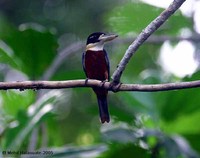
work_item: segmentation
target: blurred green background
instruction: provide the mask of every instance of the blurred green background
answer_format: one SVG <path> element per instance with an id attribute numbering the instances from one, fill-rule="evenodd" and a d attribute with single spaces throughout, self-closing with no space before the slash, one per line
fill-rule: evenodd
<path id="1" fill-rule="evenodd" d="M 26 157 L 41 157 L 41 155 L 22 155 L 18 154 L 2 155 L 2 151 L 51 151 L 43 153 L 42 157 L 75 158 L 128 158 L 133 157 L 144 158 L 148 157 L 157 158 L 195 158 L 200 156 L 200 127 L 199 123 L 200 115 L 200 88 L 192 89 L 162 92 L 122 92 L 114 93 L 110 92 L 108 100 L 111 117 L 111 123 L 102 125 L 99 121 L 96 97 L 90 88 L 75 88 L 63 90 L 14 90 L 0 91 L 0 157 Z M 162 12 L 163 8 L 151 5 L 141 1 L 119 0 L 103 0 L 99 1 L 85 0 L 12 0 L 0 0 L 0 81 L 49 80 L 60 80 L 81 79 L 85 78 L 81 63 L 81 58 L 86 38 L 89 34 L 98 31 L 117 33 L 120 37 L 110 44 L 105 46 L 109 54 L 112 74 L 131 42 L 152 20 Z M 163 65 L 163 60 L 160 60 L 164 45 L 168 44 L 172 50 L 183 41 L 177 40 L 169 41 L 159 40 L 160 35 L 176 39 L 177 36 L 189 37 L 199 36 L 194 18 L 196 10 L 190 9 L 190 13 L 178 11 L 153 35 L 157 42 L 153 41 L 146 42 L 138 51 L 131 60 L 122 76 L 121 82 L 128 83 L 150 84 L 198 80 L 200 76 L 199 68 L 199 52 L 200 44 L 198 40 L 191 40 L 187 41 L 193 48 L 193 55 L 196 66 L 194 70 L 181 76 L 167 70 Z M 181 60 L 187 50 L 183 48 L 178 59 Z M 186 2 L 187 3 L 198 3 L 198 1 Z M 186 61 L 186 67 L 190 66 Z"/>

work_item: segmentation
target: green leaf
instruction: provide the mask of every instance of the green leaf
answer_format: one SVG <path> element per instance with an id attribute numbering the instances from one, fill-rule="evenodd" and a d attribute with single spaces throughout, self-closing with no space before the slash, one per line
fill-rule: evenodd
<path id="1" fill-rule="evenodd" d="M 11 90 L 7 91 L 1 91 L 0 93 L 1 99 L 2 97 L 1 104 L 5 112 L 9 115 L 13 116 L 14 117 L 16 116 L 18 111 L 26 109 L 33 101 L 35 96 L 35 92 L 31 91 L 32 90 L 22 91 L 14 90 Z"/>
<path id="2" fill-rule="evenodd" d="M 13 50 L 4 42 L 0 40 L 0 63 L 3 63 L 8 65 L 16 69 L 18 69 L 22 66 L 20 66 L 20 62 L 19 61 L 15 55 Z"/>
<path id="3" fill-rule="evenodd" d="M 131 2 L 130 3 L 126 3 L 123 5 L 119 7 L 114 8 L 109 15 L 108 21 L 110 25 L 110 26 L 114 31 L 119 33 L 122 34 L 126 34 L 132 32 L 137 33 L 141 32 L 143 28 L 155 18 L 161 11 L 161 9 L 156 8 L 152 6 L 143 3 L 139 3 Z"/>
<path id="4" fill-rule="evenodd" d="M 174 141 L 177 146 L 180 153 L 183 157 L 199 158 L 200 154 L 199 156 L 191 147 L 185 139 L 180 136 L 173 136 L 171 137 L 173 141 Z M 169 152 L 171 151 L 171 147 L 168 148 L 170 149 Z"/>
<path id="5" fill-rule="evenodd" d="M 15 27 L 7 20 L 5 16 L 3 16 L 0 12 L 0 39 L 12 38 L 9 36 L 15 31 Z"/>
<path id="6" fill-rule="evenodd" d="M 36 79 L 36 78 L 40 77 L 50 64 L 56 54 L 56 49 L 58 45 L 56 40 L 53 34 L 48 30 L 42 26 L 41 26 L 37 24 L 31 23 L 29 24 L 24 24 L 20 25 L 19 30 L 15 30 L 14 28 L 11 32 L 10 30 L 10 36 L 6 37 L 3 37 L 3 40 L 10 46 L 14 53 L 14 54 L 22 64 L 20 68 L 20 70 L 24 72 L 26 74 L 32 79 Z"/>
<path id="7" fill-rule="evenodd" d="M 20 112 L 16 121 L 17 121 L 19 125 L 16 127 L 7 131 L 6 136 L 7 134 L 7 143 L 5 144 L 5 148 L 7 148 L 15 150 L 19 149 L 20 147 L 23 143 L 28 134 L 30 133 L 32 129 L 38 125 L 45 117 L 46 116 L 52 112 L 53 106 L 58 100 L 59 98 L 62 94 L 62 92 L 58 91 L 49 91 L 51 92 L 47 93 L 43 96 L 33 105 L 29 107 L 28 113 L 24 112 L 26 111 L 22 111 Z"/>
<path id="8" fill-rule="evenodd" d="M 53 151 L 53 155 L 50 157 L 55 158 L 61 158 L 65 157 L 70 158 L 80 158 L 85 157 L 89 158 L 96 157 L 100 154 L 106 150 L 107 150 L 107 146 L 105 145 L 93 145 L 95 146 L 81 147 L 77 146 L 73 146 L 58 148 L 51 148 L 47 150 L 49 151 Z"/>
<path id="9" fill-rule="evenodd" d="M 194 126 L 199 123 L 200 116 L 200 112 L 199 110 L 197 111 L 192 113 L 187 115 L 188 114 L 182 114 L 182 115 L 178 117 L 173 119 L 173 120 L 169 122 L 170 121 L 163 122 L 161 125 L 164 130 L 169 133 L 174 133 L 174 132 L 182 134 L 198 134 L 198 133 L 200 129 L 200 127 L 198 126 Z"/>
<path id="10" fill-rule="evenodd" d="M 194 125 L 198 124 L 198 120 L 200 119 L 200 105 L 199 107 L 200 100 L 199 96 L 200 90 L 199 88 L 195 88 L 193 89 L 188 89 L 172 91 L 164 92 L 160 92 L 156 94 L 155 95 L 158 111 L 160 114 L 161 126 L 166 132 L 173 133 L 175 132 L 183 134 L 197 134 L 200 129 L 200 127 Z M 200 75 L 199 71 L 192 76 L 183 79 L 183 81 L 190 81 L 199 79 Z"/>
<path id="11" fill-rule="evenodd" d="M 145 158 L 149 158 L 150 156 L 150 155 L 147 150 L 143 149 L 138 146 L 135 145 L 131 143 L 125 144 L 115 143 L 111 143 L 109 146 L 109 150 L 108 150 L 98 157 L 99 158 L 127 158 L 132 157 Z"/>
<path id="12" fill-rule="evenodd" d="M 173 91 L 162 93 L 160 93 L 157 97 L 158 107 L 161 107 L 161 116 L 162 116 L 164 120 L 174 122 L 174 120 L 178 119 L 181 117 L 187 117 L 188 115 L 192 116 L 192 114 L 198 113 L 200 110 L 200 105 L 199 107 L 200 100 L 200 96 L 199 98 L 200 89 L 198 88 L 194 88 L 196 89 L 188 89 Z M 198 79 L 200 77 L 200 73 L 198 72 L 189 78 L 188 77 L 182 80 L 187 81 L 191 80 L 190 81 Z"/>
<path id="13" fill-rule="evenodd" d="M 138 137 L 137 133 L 132 130 L 128 129 L 118 128 L 110 130 L 104 132 L 103 135 L 104 139 L 107 141 L 109 141 L 121 143 L 134 143 L 136 142 Z"/>
<path id="14" fill-rule="evenodd" d="M 192 146 L 194 150 L 198 151 L 199 155 L 200 153 L 200 144 L 199 140 L 200 134 L 198 133 L 196 134 L 185 134 L 183 135 L 189 143 L 190 145 L 191 143 L 191 147 Z"/>
<path id="15" fill-rule="evenodd" d="M 46 30 L 42 32 L 40 32 L 32 28 L 26 27 L 25 25 L 25 28 L 20 32 L 20 36 L 18 39 L 19 42 L 15 42 L 12 44 L 15 44 L 14 49 L 17 55 L 18 56 L 19 56 L 22 61 L 24 61 L 25 68 L 23 69 L 25 73 L 27 73 L 32 78 L 36 78 L 42 75 L 42 74 L 46 69 L 53 59 L 56 54 L 57 43 L 52 33 Z"/>
<path id="16" fill-rule="evenodd" d="M 130 2 L 118 7 L 115 8 L 108 14 L 107 19 L 108 19 L 108 23 L 113 31 L 123 35 L 125 34 L 132 33 L 137 34 L 141 32 L 148 24 L 158 16 L 159 16 L 163 9 L 156 7 L 140 2 Z M 191 24 L 188 19 L 183 16 L 182 16 L 180 12 L 178 12 L 173 15 L 159 30 L 159 32 L 163 34 L 163 33 L 178 34 L 181 28 L 186 27 L 192 27 Z"/>

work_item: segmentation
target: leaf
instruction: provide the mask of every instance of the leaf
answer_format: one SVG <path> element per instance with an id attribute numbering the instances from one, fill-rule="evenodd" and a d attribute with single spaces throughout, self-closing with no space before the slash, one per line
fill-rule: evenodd
<path id="1" fill-rule="evenodd" d="M 16 116 L 18 111 L 26 109 L 33 101 L 35 96 L 35 94 L 34 92 L 30 90 L 24 91 L 12 90 L 8 90 L 10 91 L 2 91 L 1 90 L 0 95 L 2 99 L 1 104 L 2 105 L 4 110 L 7 114 L 12 116 L 14 117 Z"/>
<path id="2" fill-rule="evenodd" d="M 200 134 L 198 133 L 196 134 L 185 134 L 183 135 L 185 139 L 189 142 L 190 145 L 191 143 L 191 147 L 192 146 L 194 150 L 198 151 L 199 155 L 200 153 L 200 144 L 199 140 Z"/>
<path id="3" fill-rule="evenodd" d="M 8 65 L 14 68 L 19 69 L 20 67 L 20 63 L 16 56 L 15 55 L 13 50 L 4 42 L 0 40 L 0 63 L 3 63 Z"/>
<path id="4" fill-rule="evenodd" d="M 3 37 L 3 39 L 10 47 L 13 50 L 14 54 L 18 59 L 22 65 L 19 70 L 23 71 L 26 74 L 32 79 L 35 79 L 41 76 L 53 59 L 56 54 L 56 49 L 58 45 L 56 40 L 54 36 L 50 31 L 43 27 L 37 24 L 31 23 L 27 24 L 24 24 L 20 25 L 19 30 L 14 29 L 10 32 L 10 36 L 6 37 Z"/>
<path id="5" fill-rule="evenodd" d="M 95 145 L 93 146 L 83 147 L 77 146 L 73 146 L 58 148 L 50 148 L 46 150 L 49 151 L 53 151 L 53 155 L 50 157 L 55 158 L 61 158 L 65 157 L 70 158 L 85 158 L 83 157 L 92 158 L 98 156 L 98 155 L 107 150 L 107 146 L 105 145 Z"/>
<path id="6" fill-rule="evenodd" d="M 137 34 L 141 32 L 148 24 L 158 16 L 159 16 L 163 9 L 139 2 L 130 2 L 118 7 L 114 8 L 107 16 L 108 22 L 113 31 L 123 35 L 130 33 Z M 183 16 L 182 16 L 180 12 L 178 12 L 173 15 L 157 32 L 164 34 L 162 33 L 178 34 L 180 30 L 184 27 L 192 27 L 192 26 L 188 19 Z"/>
<path id="7" fill-rule="evenodd" d="M 130 3 L 126 3 L 123 5 L 119 7 L 114 8 L 109 15 L 109 19 L 108 21 L 111 27 L 112 28 L 113 28 L 115 32 L 117 32 L 121 34 L 126 34 L 132 32 L 137 33 L 141 32 L 142 29 L 158 15 L 160 11 L 161 13 L 161 9 L 156 9 L 153 7 L 149 5 L 143 3 L 139 3 L 131 2 Z"/>
<path id="8" fill-rule="evenodd" d="M 103 135 L 104 139 L 107 141 L 109 141 L 121 143 L 132 143 L 136 142 L 138 137 L 136 133 L 136 132 L 133 131 L 129 129 L 117 128 L 115 129 L 109 130 L 104 132 Z"/>
<path id="9" fill-rule="evenodd" d="M 149 158 L 150 156 L 149 152 L 147 150 L 143 149 L 138 146 L 135 145 L 131 143 L 124 144 L 116 143 L 111 143 L 109 146 L 109 150 L 108 150 L 98 157 L 99 158 L 127 158 L 132 157 L 145 158 Z"/>
<path id="10" fill-rule="evenodd" d="M 179 149 L 180 153 L 182 153 L 183 156 L 188 157 L 195 158 L 199 158 L 199 155 L 193 150 L 185 139 L 179 136 L 173 136 L 172 138 L 175 142 Z"/>
<path id="11" fill-rule="evenodd" d="M 197 88 L 193 89 L 189 89 L 173 91 L 161 93 L 157 95 L 157 103 L 159 108 L 160 106 L 161 110 L 161 116 L 164 120 L 169 122 L 171 121 L 172 123 L 178 120 L 186 120 L 187 117 L 187 119 L 195 121 L 195 119 L 197 119 L 198 114 L 200 111 L 200 99 L 199 97 L 200 89 Z M 191 76 L 189 80 L 195 80 L 200 77 L 200 73 L 196 73 L 192 76 Z M 188 81 L 188 77 L 183 80 Z"/>
<path id="12" fill-rule="evenodd" d="M 23 111 L 18 116 L 17 120 L 19 124 L 20 125 L 13 129 L 10 129 L 7 133 L 7 142 L 5 148 L 7 148 L 15 150 L 19 149 L 22 144 L 27 136 L 33 128 L 41 122 L 45 117 L 46 116 L 52 112 L 53 106 L 58 100 L 58 98 L 63 94 L 59 91 L 49 91 L 51 92 L 47 93 L 42 97 L 33 105 L 29 107 L 29 112 L 28 114 Z"/>
<path id="13" fill-rule="evenodd" d="M 148 140 L 152 137 L 156 138 L 156 142 L 158 142 L 152 146 L 147 146 L 150 147 L 152 150 L 152 157 L 169 157 L 173 158 L 182 157 L 188 157 L 197 158 L 199 157 L 197 153 L 193 150 L 188 142 L 182 137 L 178 135 L 173 135 L 171 136 L 167 135 L 161 131 L 160 130 L 150 129 L 142 128 L 144 129 L 139 129 L 135 132 L 139 133 L 137 134 L 140 139 L 140 141 L 142 140 L 149 145 Z"/>
<path id="14" fill-rule="evenodd" d="M 198 134 L 200 129 L 200 127 L 194 125 L 198 124 L 198 120 L 200 119 L 200 111 L 198 111 L 193 113 L 192 113 L 188 115 L 186 115 L 186 114 L 178 117 L 172 121 L 163 122 L 161 125 L 165 130 L 166 132 L 170 133 L 174 133 L 174 132 L 182 134 L 196 134 L 194 133 Z"/>
<path id="15" fill-rule="evenodd" d="M 13 25 L 7 20 L 5 16 L 0 13 L 0 39 L 3 39 L 10 38 L 10 36 L 14 31 L 15 30 Z"/>

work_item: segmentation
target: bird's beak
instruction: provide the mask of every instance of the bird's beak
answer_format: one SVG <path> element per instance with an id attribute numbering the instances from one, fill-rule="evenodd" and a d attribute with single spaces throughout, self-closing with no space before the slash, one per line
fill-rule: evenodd
<path id="1" fill-rule="evenodd" d="M 99 40 L 105 42 L 110 41 L 116 38 L 117 37 L 119 36 L 115 34 L 104 34 L 106 35 L 101 35 L 99 38 Z"/>

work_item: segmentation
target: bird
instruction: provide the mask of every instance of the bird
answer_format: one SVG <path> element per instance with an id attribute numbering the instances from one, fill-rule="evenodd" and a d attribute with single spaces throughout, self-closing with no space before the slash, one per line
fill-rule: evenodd
<path id="1" fill-rule="evenodd" d="M 109 59 L 106 51 L 104 48 L 104 44 L 118 37 L 118 35 L 114 34 L 108 34 L 101 32 L 97 32 L 90 34 L 87 39 L 86 46 L 86 50 L 83 52 L 82 57 L 82 61 L 83 69 L 86 75 L 87 79 L 94 79 L 99 80 L 103 82 L 111 80 L 110 79 L 110 68 Z M 107 98 L 108 90 L 101 88 L 96 88 L 96 87 L 92 89 L 95 93 L 97 97 L 99 112 L 100 120 L 102 124 L 106 122 L 109 123 L 110 119 L 108 108 Z"/>

